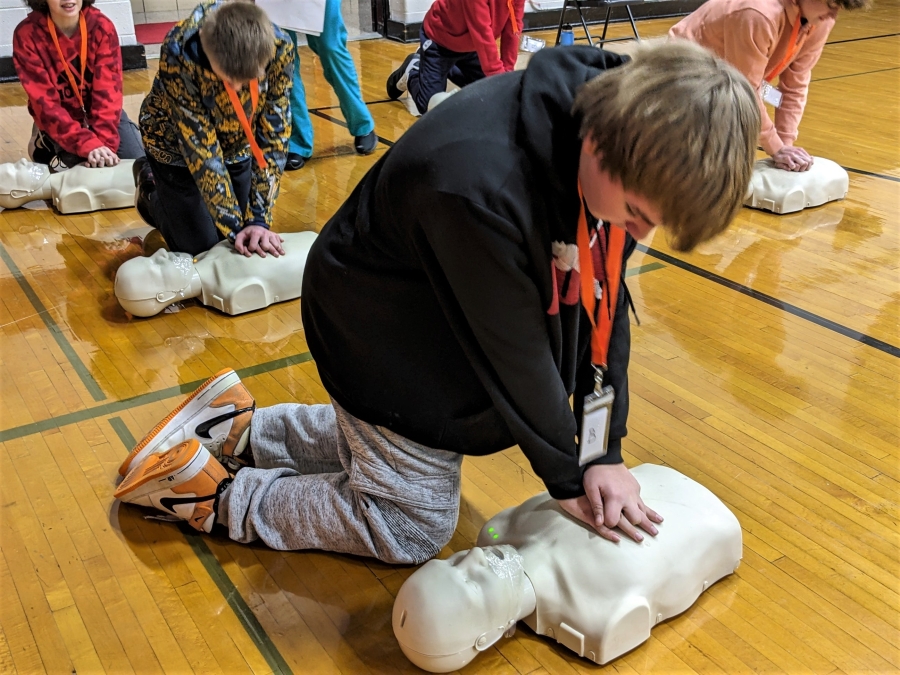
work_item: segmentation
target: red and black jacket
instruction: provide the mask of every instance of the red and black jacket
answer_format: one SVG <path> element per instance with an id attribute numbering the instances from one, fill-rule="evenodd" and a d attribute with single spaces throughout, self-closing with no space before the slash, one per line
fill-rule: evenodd
<path id="1" fill-rule="evenodd" d="M 82 157 L 102 145 L 117 153 L 119 145 L 118 127 L 122 108 L 122 63 L 118 37 L 113 23 L 98 9 L 90 6 L 82 11 L 86 21 L 88 42 L 84 97 L 87 119 L 67 77 L 47 25 L 47 14 L 32 11 L 15 29 L 13 40 L 13 60 L 20 81 L 28 95 L 28 107 L 38 129 L 47 134 L 63 149 Z M 80 30 L 70 38 L 57 30 L 59 45 L 77 81 L 81 71 L 80 55 L 81 41 Z"/>

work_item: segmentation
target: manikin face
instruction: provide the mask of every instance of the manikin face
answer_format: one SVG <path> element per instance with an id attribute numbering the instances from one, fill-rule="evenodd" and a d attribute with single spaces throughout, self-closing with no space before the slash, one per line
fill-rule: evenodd
<path id="1" fill-rule="evenodd" d="M 405 653 L 416 665 L 436 665 L 432 659 L 459 654 L 462 658 L 457 667 L 471 660 L 478 650 L 487 648 L 499 638 L 510 624 L 517 619 L 522 581 L 521 561 L 512 546 L 474 548 L 455 554 L 446 560 L 432 560 L 415 572 L 402 587 L 395 603 L 393 620 L 395 634 Z"/>
<path id="2" fill-rule="evenodd" d="M 18 162 L 0 164 L 0 193 L 13 194 L 34 191 L 42 185 L 49 175 L 49 167 L 29 161 L 21 158 Z"/>
<path id="3" fill-rule="evenodd" d="M 815 26 L 820 24 L 830 19 L 835 20 L 838 12 L 838 6 L 824 0 L 798 0 L 801 16 L 806 19 L 810 25 Z"/>
<path id="4" fill-rule="evenodd" d="M 78 15 L 82 8 L 82 0 L 47 0 L 50 15 L 56 25 L 67 25 L 72 23 Z"/>
<path id="5" fill-rule="evenodd" d="M 626 230 L 637 240 L 643 239 L 657 226 L 661 224 L 661 217 L 658 209 L 647 199 L 633 192 L 624 190 L 621 182 L 614 178 L 606 171 L 600 168 L 596 146 L 591 138 L 587 138 L 583 141 L 579 167 L 579 178 L 587 206 L 594 217 Z"/>
<path id="6" fill-rule="evenodd" d="M 193 261 L 190 255 L 182 253 L 174 253 L 161 249 L 149 257 L 136 257 L 124 263 L 117 271 L 115 283 L 115 294 L 121 300 L 142 300 L 155 298 L 161 303 L 169 304 L 181 290 L 188 290 L 193 276 Z"/>

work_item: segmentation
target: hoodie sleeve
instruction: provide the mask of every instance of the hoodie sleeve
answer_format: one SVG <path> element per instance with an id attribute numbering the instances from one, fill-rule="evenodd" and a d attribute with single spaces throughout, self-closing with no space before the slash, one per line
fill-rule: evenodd
<path id="1" fill-rule="evenodd" d="M 122 60 L 118 37 L 113 24 L 102 14 L 98 19 L 92 32 L 96 37 L 92 45 L 94 53 L 93 64 L 94 77 L 91 88 L 91 108 L 90 117 L 92 129 L 100 140 L 114 152 L 118 151 L 120 140 L 118 130 L 123 103 L 122 82 Z M 83 157 L 88 153 L 77 153 Z"/>
<path id="2" fill-rule="evenodd" d="M 805 107 L 812 70 L 818 61 L 834 22 L 830 21 L 817 27 L 803 44 L 797 57 L 780 75 L 778 86 L 783 95 L 782 105 L 775 112 L 775 128 L 780 139 L 785 145 L 792 145 L 798 135 L 798 129 Z"/>
<path id="3" fill-rule="evenodd" d="M 490 0 L 469 0 L 462 3 L 467 27 L 479 59 L 481 67 L 486 76 L 496 75 L 505 72 L 505 69 L 498 52 L 492 26 Z"/>
<path id="4" fill-rule="evenodd" d="M 265 157 L 267 167 L 264 172 L 253 160 L 250 196 L 246 217 L 246 225 L 258 225 L 268 228 L 272 226 L 272 208 L 286 161 L 291 128 L 291 112 L 288 98 L 293 76 L 294 52 L 293 43 L 288 39 L 284 38 L 276 41 L 276 55 L 267 68 L 267 91 L 256 120 L 255 127 L 256 140 Z"/>
<path id="5" fill-rule="evenodd" d="M 517 61 L 519 48 L 519 40 L 523 30 L 524 12 L 524 0 L 513 0 L 513 6 L 515 13 L 515 24 L 518 31 L 513 31 L 513 21 L 508 21 L 504 26 L 500 40 L 500 49 L 502 65 L 506 72 L 514 70 Z"/>
<path id="6" fill-rule="evenodd" d="M 760 144 L 769 155 L 774 155 L 784 145 L 777 133 L 761 96 L 761 89 L 768 60 L 779 40 L 779 33 L 777 24 L 755 9 L 744 9 L 729 14 L 722 25 L 725 32 L 723 58 L 736 67 L 757 91 L 757 101 L 761 114 L 761 123 Z"/>
<path id="7" fill-rule="evenodd" d="M 467 354 L 485 388 L 532 467 L 555 499 L 582 496 L 582 471 L 578 464 L 575 443 L 576 424 L 565 387 L 554 360 L 548 332 L 546 309 L 532 275 L 521 232 L 514 224 L 497 214 L 460 196 L 438 192 L 431 200 L 433 213 L 441 216 L 421 219 L 425 240 L 416 243 L 427 274 L 451 325 L 465 334 L 460 336 L 460 344 L 478 344 L 477 353 Z"/>

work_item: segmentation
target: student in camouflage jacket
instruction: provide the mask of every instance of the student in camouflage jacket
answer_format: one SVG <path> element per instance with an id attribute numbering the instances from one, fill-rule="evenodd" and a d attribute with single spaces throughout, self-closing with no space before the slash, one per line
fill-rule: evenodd
<path id="1" fill-rule="evenodd" d="M 281 238 L 270 231 L 273 205 L 285 163 L 291 127 L 289 100 L 294 55 L 292 42 L 251 2 L 204 2 L 169 32 L 161 49 L 159 70 L 140 112 L 140 126 L 148 155 L 147 162 L 137 165 L 138 207 L 144 219 L 159 229 L 171 250 L 197 254 L 210 248 L 223 238 L 230 238 L 242 254 L 282 254 Z M 223 82 L 227 81 L 234 87 L 248 117 L 257 144 L 265 160 L 265 168 L 259 166 Z M 253 78 L 258 78 L 258 103 L 253 113 L 250 90 Z"/>

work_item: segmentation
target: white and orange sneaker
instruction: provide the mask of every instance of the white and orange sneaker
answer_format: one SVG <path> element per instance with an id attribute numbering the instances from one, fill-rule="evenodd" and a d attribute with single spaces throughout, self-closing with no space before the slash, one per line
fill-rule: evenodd
<path id="1" fill-rule="evenodd" d="M 255 410 L 255 401 L 233 369 L 224 369 L 206 381 L 165 418 L 134 447 L 119 469 L 119 474 L 125 476 L 131 468 L 139 465 L 150 455 L 163 452 L 189 439 L 196 439 L 217 459 L 235 471 L 249 463 L 249 455 L 241 457 L 249 439 L 251 419 Z"/>
<path id="2" fill-rule="evenodd" d="M 228 472 L 196 439 L 190 439 L 162 453 L 150 455 L 142 462 L 135 465 L 115 491 L 114 496 L 123 502 L 152 507 L 185 520 L 195 529 L 209 533 L 215 523 L 219 495 L 231 482 Z"/>

